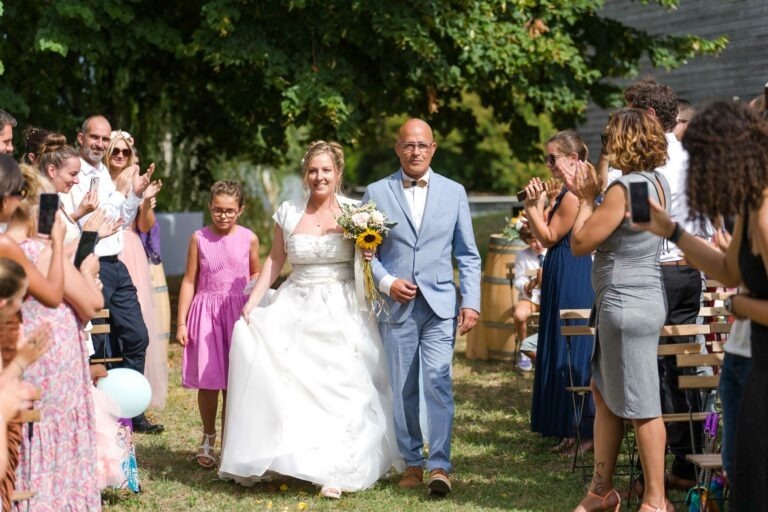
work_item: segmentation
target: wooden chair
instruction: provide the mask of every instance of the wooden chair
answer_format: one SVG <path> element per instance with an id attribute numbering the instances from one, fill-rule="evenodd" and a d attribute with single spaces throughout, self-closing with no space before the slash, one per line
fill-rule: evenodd
<path id="1" fill-rule="evenodd" d="M 11 423 L 31 424 L 40 421 L 42 416 L 40 410 L 32 408 L 32 409 L 21 410 L 15 417 L 10 420 Z M 11 502 L 21 502 L 29 500 L 36 495 L 37 491 L 29 489 L 31 490 L 15 490 L 11 495 Z M 32 397 L 32 402 L 39 401 L 42 397 L 42 392 L 40 389 L 36 389 Z M 28 428 L 32 428 L 32 426 L 28 424 Z"/>
<path id="2" fill-rule="evenodd" d="M 93 334 L 108 334 L 112 331 L 109 322 L 110 313 L 108 309 L 103 309 L 94 316 L 92 320 L 105 320 L 107 321 L 93 324 L 90 333 Z M 90 364 L 97 364 L 118 363 L 123 361 L 123 357 L 104 357 L 98 358 L 92 357 L 90 360 Z"/>
<path id="3" fill-rule="evenodd" d="M 592 389 L 588 386 L 575 386 L 572 378 L 571 357 L 571 336 L 595 336 L 596 328 L 585 325 L 573 325 L 569 322 L 577 320 L 585 320 L 589 318 L 591 310 L 584 309 L 560 310 L 561 328 L 561 334 L 566 338 L 567 356 L 567 362 L 569 370 L 569 385 L 565 389 L 571 393 L 576 428 L 577 446 L 580 446 L 580 427 L 587 398 Z M 706 318 L 718 318 L 722 320 L 706 324 L 668 325 L 663 326 L 659 337 L 707 335 L 714 332 L 721 333 L 728 333 L 731 325 L 724 321 L 729 312 L 722 307 L 708 307 L 700 309 L 699 316 Z M 701 345 L 697 343 L 685 343 L 681 344 L 662 344 L 658 346 L 657 355 L 661 357 L 701 355 Z M 707 416 L 706 412 L 687 412 L 663 414 L 662 418 L 665 423 L 689 422 L 693 421 L 704 422 Z M 694 380 L 699 378 L 706 379 L 708 384 L 714 384 L 716 388 L 719 376 L 715 379 L 710 376 L 681 376 L 682 380 L 680 386 L 706 382 L 702 380 Z M 579 450 L 577 449 L 573 461 L 572 470 L 576 469 L 578 465 Z M 682 361 L 695 361 L 696 359 L 684 359 Z M 635 452 L 633 447 L 630 453 Z M 693 377 L 688 379 L 682 377 Z"/>

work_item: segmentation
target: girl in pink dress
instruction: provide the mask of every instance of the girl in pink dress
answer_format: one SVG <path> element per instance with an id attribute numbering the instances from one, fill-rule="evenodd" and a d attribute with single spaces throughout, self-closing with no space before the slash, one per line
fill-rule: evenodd
<path id="1" fill-rule="evenodd" d="M 243 188 L 238 182 L 220 181 L 212 185 L 209 202 L 212 224 L 195 232 L 190 240 L 185 274 L 180 289 L 178 305 L 178 324 L 176 338 L 184 348 L 182 376 L 182 387 L 198 390 L 198 404 L 203 425 L 203 439 L 196 456 L 199 465 L 208 469 L 215 465 L 214 449 L 216 437 L 215 427 L 219 390 L 223 395 L 221 422 L 223 427 L 225 419 L 225 408 L 230 345 L 233 328 L 249 296 L 244 292 L 250 280 L 257 275 L 259 270 L 258 239 L 253 232 L 236 224 L 244 208 Z"/>

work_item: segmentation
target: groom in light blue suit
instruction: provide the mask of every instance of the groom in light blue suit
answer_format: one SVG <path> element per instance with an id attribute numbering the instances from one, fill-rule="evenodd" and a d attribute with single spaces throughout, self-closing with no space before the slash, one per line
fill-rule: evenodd
<path id="1" fill-rule="evenodd" d="M 363 202 L 371 200 L 397 224 L 386 237 L 372 263 L 374 279 L 387 302 L 389 313 L 380 315 L 379 327 L 387 354 L 394 397 L 394 418 L 399 448 L 408 466 L 399 484 L 404 489 L 422 486 L 424 474 L 424 441 L 419 422 L 419 392 L 420 362 L 427 413 L 429 454 L 426 466 L 429 473 L 429 488 L 433 494 L 446 495 L 451 489 L 450 473 L 451 469 L 450 454 L 454 407 L 452 391 L 452 359 L 457 323 L 462 335 L 473 328 L 479 315 L 481 262 L 474 238 L 466 192 L 461 185 L 432 171 L 430 163 L 436 147 L 430 126 L 422 120 L 410 119 L 400 127 L 395 150 L 401 162 L 401 170 L 368 186 Z M 452 257 L 457 260 L 460 282 L 460 304 L 454 280 Z"/>

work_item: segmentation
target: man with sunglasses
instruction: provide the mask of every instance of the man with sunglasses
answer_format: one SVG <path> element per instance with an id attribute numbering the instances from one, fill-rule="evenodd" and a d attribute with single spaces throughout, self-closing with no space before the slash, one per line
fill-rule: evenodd
<path id="1" fill-rule="evenodd" d="M 96 195 L 92 204 L 104 210 L 109 218 L 122 220 L 125 225 L 130 225 L 136 216 L 144 192 L 150 184 L 153 168 L 142 176 L 135 167 L 124 170 L 114 181 L 103 161 L 112 133 L 110 122 L 103 116 L 95 115 L 85 120 L 77 135 L 81 164 L 81 170 L 78 182 L 61 198 L 65 209 L 82 226 L 92 213 L 84 213 L 76 208 L 89 195 Z M 96 243 L 95 252 L 100 261 L 100 278 L 103 285 L 104 307 L 109 310 L 110 335 L 93 335 L 95 358 L 102 358 L 120 354 L 123 358 L 122 366 L 143 373 L 149 337 L 138 300 L 137 292 L 126 267 L 118 258 L 123 249 L 123 236 L 122 229 Z M 157 433 L 164 431 L 164 426 L 151 424 L 143 414 L 133 419 L 133 429 L 138 432 Z"/>
<path id="2" fill-rule="evenodd" d="M 13 129 L 18 124 L 14 117 L 4 110 L 0 108 L 0 154 L 6 154 L 11 155 L 13 152 L 13 146 L 12 142 L 13 134 Z"/>

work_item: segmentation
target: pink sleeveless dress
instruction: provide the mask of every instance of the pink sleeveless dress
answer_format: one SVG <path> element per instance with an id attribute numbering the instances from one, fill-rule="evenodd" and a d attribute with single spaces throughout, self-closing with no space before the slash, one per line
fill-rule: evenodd
<path id="1" fill-rule="evenodd" d="M 195 232 L 198 250 L 198 274 L 195 294 L 186 320 L 189 341 L 184 350 L 182 374 L 182 384 L 184 388 L 216 390 L 227 389 L 230 345 L 233 328 L 248 298 L 244 291 L 250 279 L 250 245 L 256 235 L 246 228 L 238 225 L 234 232 L 226 236 L 217 235 L 207 226 Z"/>

